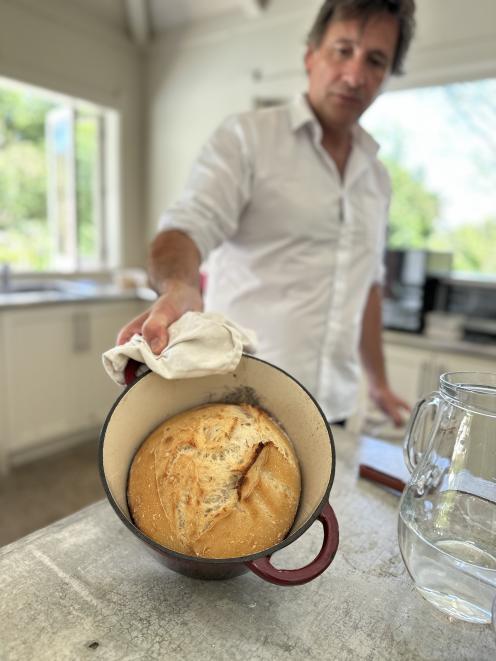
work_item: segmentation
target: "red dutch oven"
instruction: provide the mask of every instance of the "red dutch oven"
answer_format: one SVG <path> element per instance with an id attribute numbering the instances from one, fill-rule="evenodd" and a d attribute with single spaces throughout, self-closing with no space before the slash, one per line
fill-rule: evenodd
<path id="1" fill-rule="evenodd" d="M 119 518 L 133 535 L 168 568 L 191 577 L 205 579 L 225 579 L 237 576 L 249 570 L 268 581 L 280 585 L 299 585 L 313 580 L 329 567 L 337 551 L 339 540 L 338 522 L 328 500 L 335 473 L 335 451 L 332 433 L 324 414 L 312 396 L 290 375 L 269 363 L 249 355 L 243 355 L 235 372 L 229 374 L 174 380 L 166 380 L 152 372 L 147 372 L 135 380 L 132 364 L 126 374 L 131 382 L 115 402 L 106 419 L 100 436 L 99 459 L 100 476 L 108 499 Z M 160 545 L 148 537 L 135 526 L 128 510 L 126 493 L 129 469 L 135 453 L 145 438 L 165 419 L 190 408 L 213 402 L 249 403 L 261 407 L 270 413 L 285 430 L 292 441 L 298 457 L 302 476 L 302 489 L 299 507 L 293 526 L 286 538 L 278 544 L 257 553 L 242 557 L 217 559 L 195 557 L 182 554 Z M 324 532 L 321 550 L 313 561 L 299 569 L 278 569 L 271 562 L 271 556 L 280 549 L 288 547 L 317 520 L 321 522 Z"/>

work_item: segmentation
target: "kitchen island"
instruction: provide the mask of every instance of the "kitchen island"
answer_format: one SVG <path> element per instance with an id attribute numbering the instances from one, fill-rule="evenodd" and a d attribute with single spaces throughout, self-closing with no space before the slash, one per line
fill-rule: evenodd
<path id="1" fill-rule="evenodd" d="M 328 570 L 313 582 L 297 587 L 277 587 L 262 580 L 250 572 L 229 581 L 203 581 L 187 578 L 164 568 L 138 544 L 105 500 L 0 549 L 0 655 L 1 661 L 98 659 L 113 660 L 163 659 L 183 661 L 208 660 L 342 659 L 393 660 L 408 659 L 491 661 L 496 657 L 496 640 L 489 626 L 473 625 L 451 620 L 431 607 L 416 592 L 402 562 L 396 538 L 398 496 L 357 477 L 360 449 L 356 436 L 336 428 L 335 435 L 337 458 L 336 475 L 330 498 L 340 524 L 340 545 L 334 561 Z M 272 558 L 276 566 L 294 568 L 309 562 L 320 549 L 322 534 L 318 522 L 296 542 Z"/>

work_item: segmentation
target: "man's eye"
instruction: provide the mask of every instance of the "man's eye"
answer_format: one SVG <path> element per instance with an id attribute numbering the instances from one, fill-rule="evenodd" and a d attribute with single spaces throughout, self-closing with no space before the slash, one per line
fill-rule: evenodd
<path id="1" fill-rule="evenodd" d="M 353 51 L 350 47 L 342 46 L 336 46 L 335 48 L 335 52 L 341 57 L 347 57 L 351 56 Z"/>
<path id="2" fill-rule="evenodd" d="M 388 68 L 387 67 L 387 63 L 385 59 L 381 57 L 377 56 L 371 56 L 369 59 L 370 64 L 375 68 L 384 69 Z"/>

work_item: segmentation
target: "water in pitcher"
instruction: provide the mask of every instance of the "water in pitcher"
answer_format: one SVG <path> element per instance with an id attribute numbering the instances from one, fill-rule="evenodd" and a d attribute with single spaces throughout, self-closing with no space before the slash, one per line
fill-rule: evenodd
<path id="1" fill-rule="evenodd" d="M 470 622 L 486 623 L 491 621 L 491 607 L 496 594 L 496 541 L 494 535 L 494 503 L 489 500 L 459 491 L 445 491 L 440 500 L 434 502 L 407 496 L 409 501 L 399 514 L 399 542 L 405 564 L 421 595 L 445 613 Z M 450 528 L 444 528 L 443 522 L 449 514 Z M 458 520 L 458 526 L 453 526 L 454 514 Z"/>

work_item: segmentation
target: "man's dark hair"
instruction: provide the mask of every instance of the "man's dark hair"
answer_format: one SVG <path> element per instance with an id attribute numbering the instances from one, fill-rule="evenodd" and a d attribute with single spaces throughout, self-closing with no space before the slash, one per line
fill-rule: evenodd
<path id="1" fill-rule="evenodd" d="M 399 36 L 392 64 L 392 74 L 401 74 L 403 63 L 415 30 L 415 0 L 325 0 L 307 37 L 307 44 L 315 48 L 319 47 L 330 23 L 336 20 L 343 20 L 359 18 L 366 21 L 372 16 L 385 12 L 397 17 L 399 26 Z"/>

